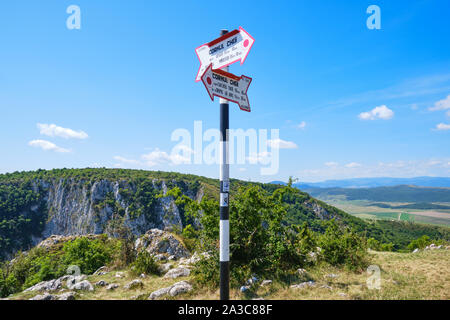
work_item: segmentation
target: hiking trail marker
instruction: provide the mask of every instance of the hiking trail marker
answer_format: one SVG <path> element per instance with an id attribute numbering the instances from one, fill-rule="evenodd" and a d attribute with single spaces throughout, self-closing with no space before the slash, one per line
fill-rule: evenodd
<path id="1" fill-rule="evenodd" d="M 250 112 L 250 105 L 248 100 L 247 91 L 252 79 L 243 75 L 240 77 L 225 71 L 218 69 L 212 70 L 212 63 L 206 70 L 201 78 L 202 81 L 212 101 L 214 101 L 214 96 L 220 97 L 238 104 L 241 110 Z"/>
<path id="2" fill-rule="evenodd" d="M 216 39 L 199 47 L 195 50 L 200 62 L 200 66 L 195 81 L 199 82 L 203 74 L 211 63 L 213 69 L 220 69 L 239 61 L 243 64 L 250 50 L 254 43 L 255 39 L 241 27 L 240 28 L 227 33 Z"/>
<path id="3" fill-rule="evenodd" d="M 195 50 L 200 62 L 200 66 L 196 78 L 197 83 L 201 79 L 210 97 L 214 102 L 214 96 L 220 97 L 220 223 L 219 227 L 220 265 L 220 300 L 229 300 L 229 286 L 230 272 L 229 265 L 230 259 L 229 255 L 230 241 L 229 206 L 229 194 L 230 190 L 229 169 L 229 101 L 237 103 L 241 109 L 250 113 L 250 105 L 248 100 L 247 91 L 252 79 L 243 75 L 239 77 L 233 74 L 228 72 L 228 66 L 238 61 L 243 64 L 254 42 L 254 38 L 249 35 L 241 26 L 238 30 L 234 30 L 230 32 L 226 30 L 221 30 L 220 37 L 199 47 Z"/>

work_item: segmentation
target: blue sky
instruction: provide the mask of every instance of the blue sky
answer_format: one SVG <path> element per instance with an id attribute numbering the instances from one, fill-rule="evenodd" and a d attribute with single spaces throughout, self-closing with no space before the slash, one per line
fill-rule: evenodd
<path id="1" fill-rule="evenodd" d="M 57 0 L 40 2 L 18 0 L 0 5 L 0 149 L 0 172 L 68 167 L 102 166 L 186 172 L 218 178 L 218 165 L 172 164 L 169 153 L 176 143 L 171 140 L 171 133 L 179 127 L 193 131 L 194 121 L 202 120 L 204 130 L 217 127 L 219 122 L 218 100 L 211 102 L 203 85 L 194 81 L 199 65 L 194 48 L 216 38 L 223 27 L 230 30 L 243 26 L 256 40 L 245 64 L 233 64 L 229 71 L 238 75 L 244 74 L 253 78 L 248 94 L 252 108 L 252 113 L 241 112 L 236 105 L 230 104 L 230 128 L 280 129 L 280 136 L 288 148 L 280 148 L 280 170 L 273 176 L 261 176 L 259 165 L 236 165 L 231 168 L 231 177 L 256 181 L 286 180 L 291 174 L 303 181 L 376 176 L 408 177 L 425 175 L 450 177 L 450 3 L 446 1 L 248 1 L 231 4 L 227 9 L 215 8 L 210 1 L 129 1 Z M 70 30 L 66 27 L 67 7 L 73 4 L 81 8 L 81 30 Z M 374 4 L 381 8 L 381 30 L 369 30 L 366 25 L 368 6 Z"/>

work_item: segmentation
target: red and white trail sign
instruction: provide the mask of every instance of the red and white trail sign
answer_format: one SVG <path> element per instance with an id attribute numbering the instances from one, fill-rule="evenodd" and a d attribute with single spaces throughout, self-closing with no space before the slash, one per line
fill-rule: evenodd
<path id="1" fill-rule="evenodd" d="M 212 64 L 210 64 L 202 75 L 201 79 L 205 86 L 212 101 L 214 101 L 214 96 L 220 97 L 238 104 L 241 110 L 250 112 L 250 106 L 247 94 L 247 90 L 252 80 L 253 79 L 243 75 L 240 77 L 225 71 L 218 69 L 212 69 Z"/>
<path id="2" fill-rule="evenodd" d="M 210 42 L 196 48 L 196 53 L 200 61 L 200 65 L 195 82 L 199 82 L 203 74 L 210 64 L 212 64 L 213 69 L 220 69 L 239 61 L 243 64 L 255 40 L 241 26 L 238 30 L 234 30 Z"/>

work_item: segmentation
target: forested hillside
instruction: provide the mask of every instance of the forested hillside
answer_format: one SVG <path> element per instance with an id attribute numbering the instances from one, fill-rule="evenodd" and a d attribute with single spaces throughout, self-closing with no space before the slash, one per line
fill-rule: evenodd
<path id="1" fill-rule="evenodd" d="M 29 172 L 18 172 L 0 175 L 0 258 L 8 258 L 18 250 L 26 250 L 41 240 L 54 234 L 65 235 L 96 234 L 106 233 L 114 236 L 116 227 L 125 224 L 137 237 L 152 228 L 169 229 L 174 228 L 183 229 L 188 223 L 183 207 L 178 205 L 172 196 L 166 196 L 166 192 L 174 187 L 178 187 L 185 196 L 198 201 L 203 198 L 217 200 L 219 183 L 215 180 L 199 176 L 167 172 L 117 169 L 91 169 L 69 169 L 41 170 Z M 449 230 L 445 228 L 390 222 L 366 222 L 313 198 L 307 193 L 297 191 L 283 194 L 283 202 L 287 209 L 287 215 L 283 223 L 297 225 L 307 222 L 312 230 L 321 232 L 325 230 L 323 221 L 334 219 L 339 223 L 354 229 L 368 238 L 372 237 L 383 243 L 392 242 L 394 249 L 405 249 L 408 242 L 426 234 L 433 239 L 449 239 Z M 271 184 L 252 183 L 236 180 L 231 180 L 231 198 L 240 188 L 245 189 L 252 186 L 258 186 L 263 193 L 271 194 L 282 186 Z"/>

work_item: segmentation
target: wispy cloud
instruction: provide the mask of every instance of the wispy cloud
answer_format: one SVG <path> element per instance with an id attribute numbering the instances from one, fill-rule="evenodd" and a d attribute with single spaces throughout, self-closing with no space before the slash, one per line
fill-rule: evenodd
<path id="1" fill-rule="evenodd" d="M 40 134 L 52 137 L 61 137 L 67 139 L 73 138 L 76 139 L 84 139 L 88 138 L 88 134 L 86 132 L 82 131 L 76 131 L 69 128 L 66 128 L 58 126 L 54 124 L 44 124 L 38 123 L 37 126 L 40 131 Z"/>
<path id="2" fill-rule="evenodd" d="M 46 151 L 53 151 L 61 153 L 66 153 L 71 151 L 68 149 L 63 148 L 59 147 L 53 143 L 45 140 L 33 140 L 28 143 L 30 146 L 40 148 Z"/>
<path id="3" fill-rule="evenodd" d="M 345 167 L 348 168 L 358 168 L 362 166 L 360 163 L 354 162 L 353 162 L 346 164 Z"/>
<path id="4" fill-rule="evenodd" d="M 303 121 L 299 123 L 296 127 L 298 129 L 304 130 L 306 128 L 306 124 L 307 125 L 305 121 Z"/>
<path id="5" fill-rule="evenodd" d="M 307 169 L 303 170 L 298 173 L 302 178 L 303 181 L 318 181 L 334 179 L 359 178 L 366 177 L 406 177 L 429 176 L 450 176 L 450 158 L 444 158 L 440 159 L 433 158 L 422 160 L 408 160 L 410 161 L 401 160 L 389 162 L 382 162 L 367 164 L 360 164 L 356 162 L 351 162 L 344 165 L 333 165 L 331 166 L 326 163 L 323 167 Z"/>
<path id="6" fill-rule="evenodd" d="M 441 131 L 445 131 L 450 130 L 450 124 L 440 123 L 438 125 L 437 123 L 435 130 Z"/>
<path id="7" fill-rule="evenodd" d="M 391 119 L 394 115 L 394 112 L 385 105 L 380 105 L 382 106 L 378 106 L 371 110 L 367 112 L 364 112 L 360 113 L 358 117 L 362 120 L 376 120 L 378 119 L 387 120 Z"/>
<path id="8" fill-rule="evenodd" d="M 280 139 L 270 139 L 268 140 L 267 141 L 267 145 L 272 148 L 277 149 L 297 149 L 298 147 L 295 143 L 291 141 L 287 141 Z"/>
<path id="9" fill-rule="evenodd" d="M 429 108 L 430 112 L 431 111 L 445 110 L 450 109 L 450 95 L 449 95 L 444 99 L 440 100 L 436 102 L 435 102 L 434 106 Z"/>

